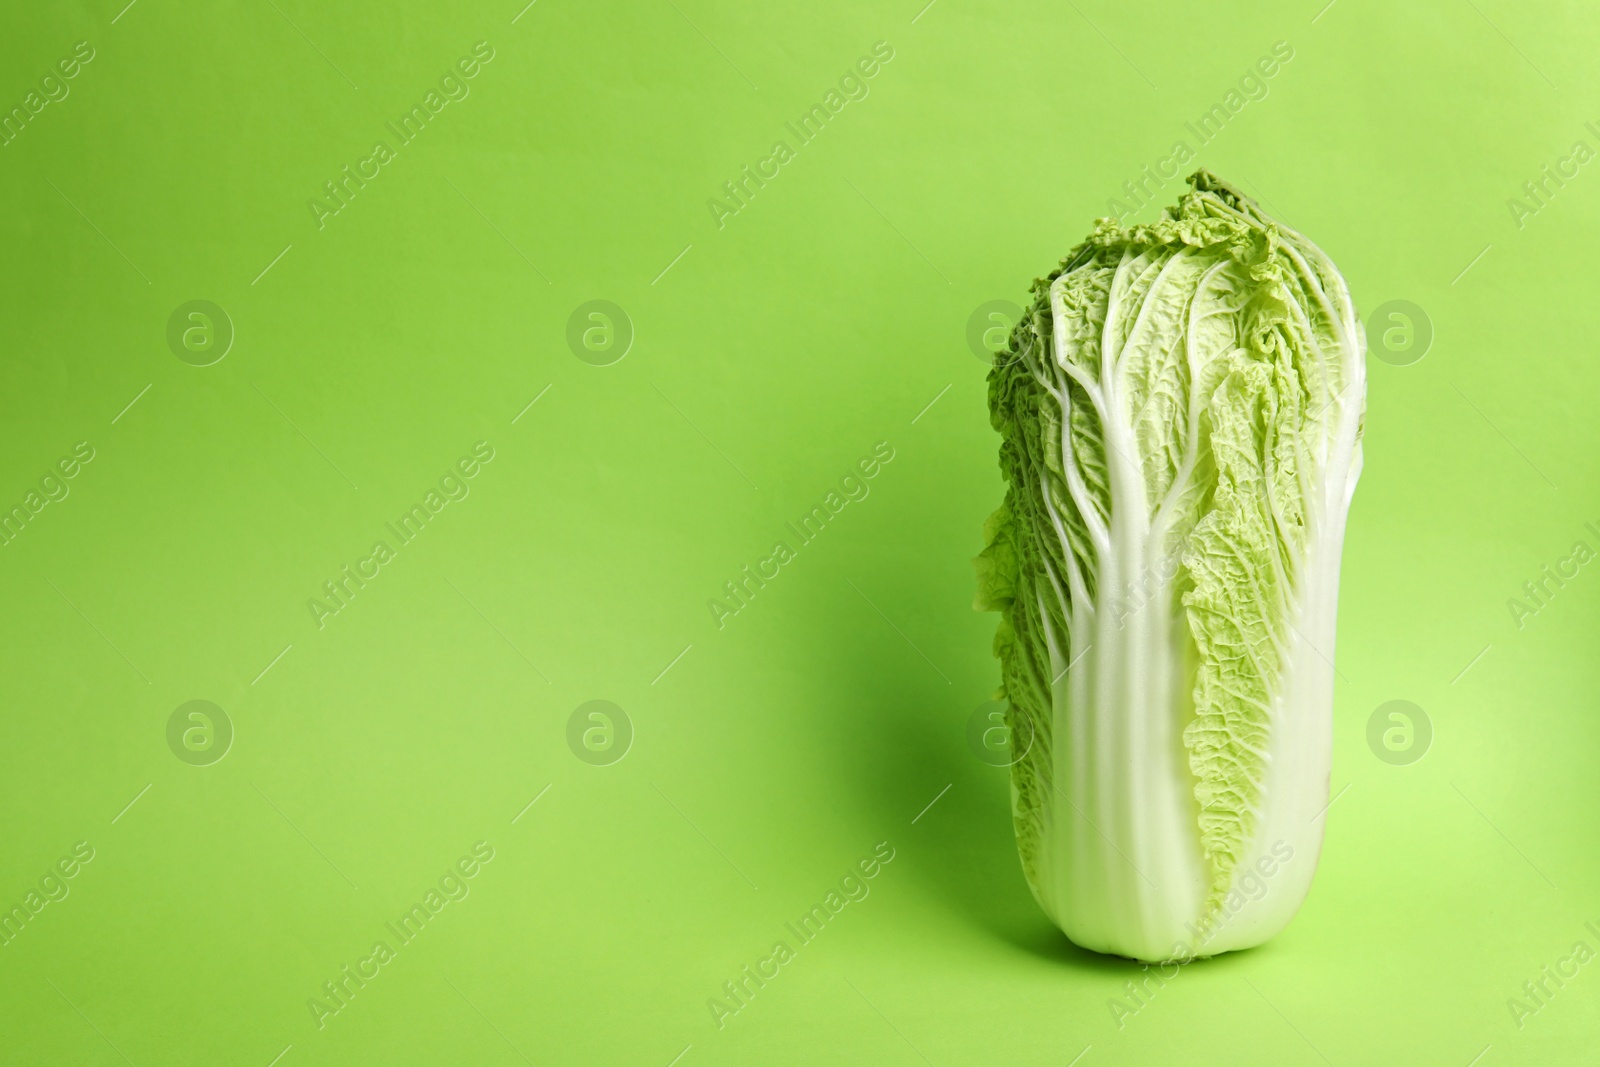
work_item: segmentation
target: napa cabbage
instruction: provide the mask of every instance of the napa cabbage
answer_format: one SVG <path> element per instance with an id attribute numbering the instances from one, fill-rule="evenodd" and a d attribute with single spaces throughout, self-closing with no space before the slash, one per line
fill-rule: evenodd
<path id="1" fill-rule="evenodd" d="M 1285 927 L 1305 897 L 1318 858 L 1329 791 L 1337 586 L 1347 512 L 1361 467 L 1365 337 L 1345 282 L 1317 245 L 1208 172 L 1199 171 L 1178 204 L 1152 223 L 1124 227 L 1107 218 L 1055 270 L 1032 286 L 1033 299 L 989 374 L 989 405 L 1008 491 L 985 527 L 976 606 L 1001 614 L 994 645 L 1011 736 L 1019 740 L 1012 767 L 1013 823 L 1024 874 L 1041 908 L 1079 946 L 1142 960 L 1186 959 L 1259 944 Z"/>

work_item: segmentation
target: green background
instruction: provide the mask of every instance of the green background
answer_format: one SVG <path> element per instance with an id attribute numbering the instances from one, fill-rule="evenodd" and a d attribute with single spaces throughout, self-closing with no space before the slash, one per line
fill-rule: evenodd
<path id="1" fill-rule="evenodd" d="M 1519 1029 L 1506 1002 L 1600 923 L 1594 757 L 1598 577 L 1589 564 L 1519 629 L 1506 602 L 1600 523 L 1594 268 L 1600 181 L 1589 164 L 1520 225 L 1506 203 L 1600 121 L 1597 18 L 1577 3 L 1304 4 L 899 3 L 746 5 L 710 0 L 395 5 L 101 0 L 0 16 L 0 106 L 18 105 L 81 39 L 96 55 L 0 152 L 0 506 L 17 505 L 79 440 L 96 455 L 0 554 L 5 619 L 0 904 L 18 903 L 81 840 L 95 856 L 0 952 L 0 1060 L 21 1064 L 670 1063 L 674 1064 L 1573 1064 L 1594 1062 L 1600 967 L 1587 966 Z M 1268 946 L 1190 966 L 1119 1029 L 1108 1004 L 1137 969 L 1069 946 L 1030 900 L 1011 845 L 1005 776 L 967 748 L 967 719 L 997 685 L 992 616 L 973 614 L 970 558 L 1001 489 L 968 317 L 987 300 L 1017 300 L 1178 139 L 1331 253 L 1366 316 L 1391 299 L 1417 303 L 1435 331 L 1425 359 L 1404 367 L 1370 358 L 1366 461 L 1345 544 L 1333 787 L 1320 873 L 1298 918 Z M 306 604 L 480 440 L 496 458 L 345 607 L 319 628 Z M 320 1030 L 307 1003 L 480 840 L 495 859 Z M 882 440 L 895 451 L 869 487 L 719 630 L 706 604 Z M 480 40 L 495 50 L 470 87 L 320 228 L 308 204 Z M 167 747 L 168 717 L 194 698 L 220 705 L 236 732 L 225 759 L 191 767 Z M 224 359 L 196 368 L 167 346 L 168 317 L 197 298 L 223 307 L 237 335 Z M 1435 734 L 1419 763 L 1386 765 L 1366 745 L 1368 716 L 1393 698 L 1422 706 Z M 568 348 L 568 317 L 593 298 L 623 307 L 636 336 L 620 362 L 595 367 Z M 594 698 L 620 705 L 635 734 L 625 759 L 593 767 L 567 747 L 568 717 Z M 813 943 L 799 947 L 785 929 L 882 840 L 896 855 Z M 894 55 L 810 145 L 785 130 L 881 40 Z M 1204 148 L 1186 129 L 1281 40 L 1294 55 Z M 797 956 L 719 1030 L 706 1002 L 782 937 Z M 706 202 L 782 138 L 796 155 L 720 229 Z"/>

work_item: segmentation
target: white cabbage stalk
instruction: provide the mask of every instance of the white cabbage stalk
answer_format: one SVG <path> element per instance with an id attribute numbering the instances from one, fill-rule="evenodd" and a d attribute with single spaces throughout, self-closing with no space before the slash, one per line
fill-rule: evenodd
<path id="1" fill-rule="evenodd" d="M 1257 945 L 1283 929 L 1306 896 L 1319 854 L 1329 789 L 1337 586 L 1346 516 L 1361 466 L 1365 338 L 1343 278 L 1321 249 L 1203 170 L 1178 205 L 1153 224 L 1121 228 L 1108 219 L 1050 277 L 1034 283 L 1035 299 L 990 374 L 990 406 L 1009 492 L 986 526 L 977 606 L 1002 613 L 996 640 L 1013 749 L 1012 809 L 1022 866 L 1039 905 L 1074 942 L 1089 949 L 1150 961 L 1189 958 Z"/>

